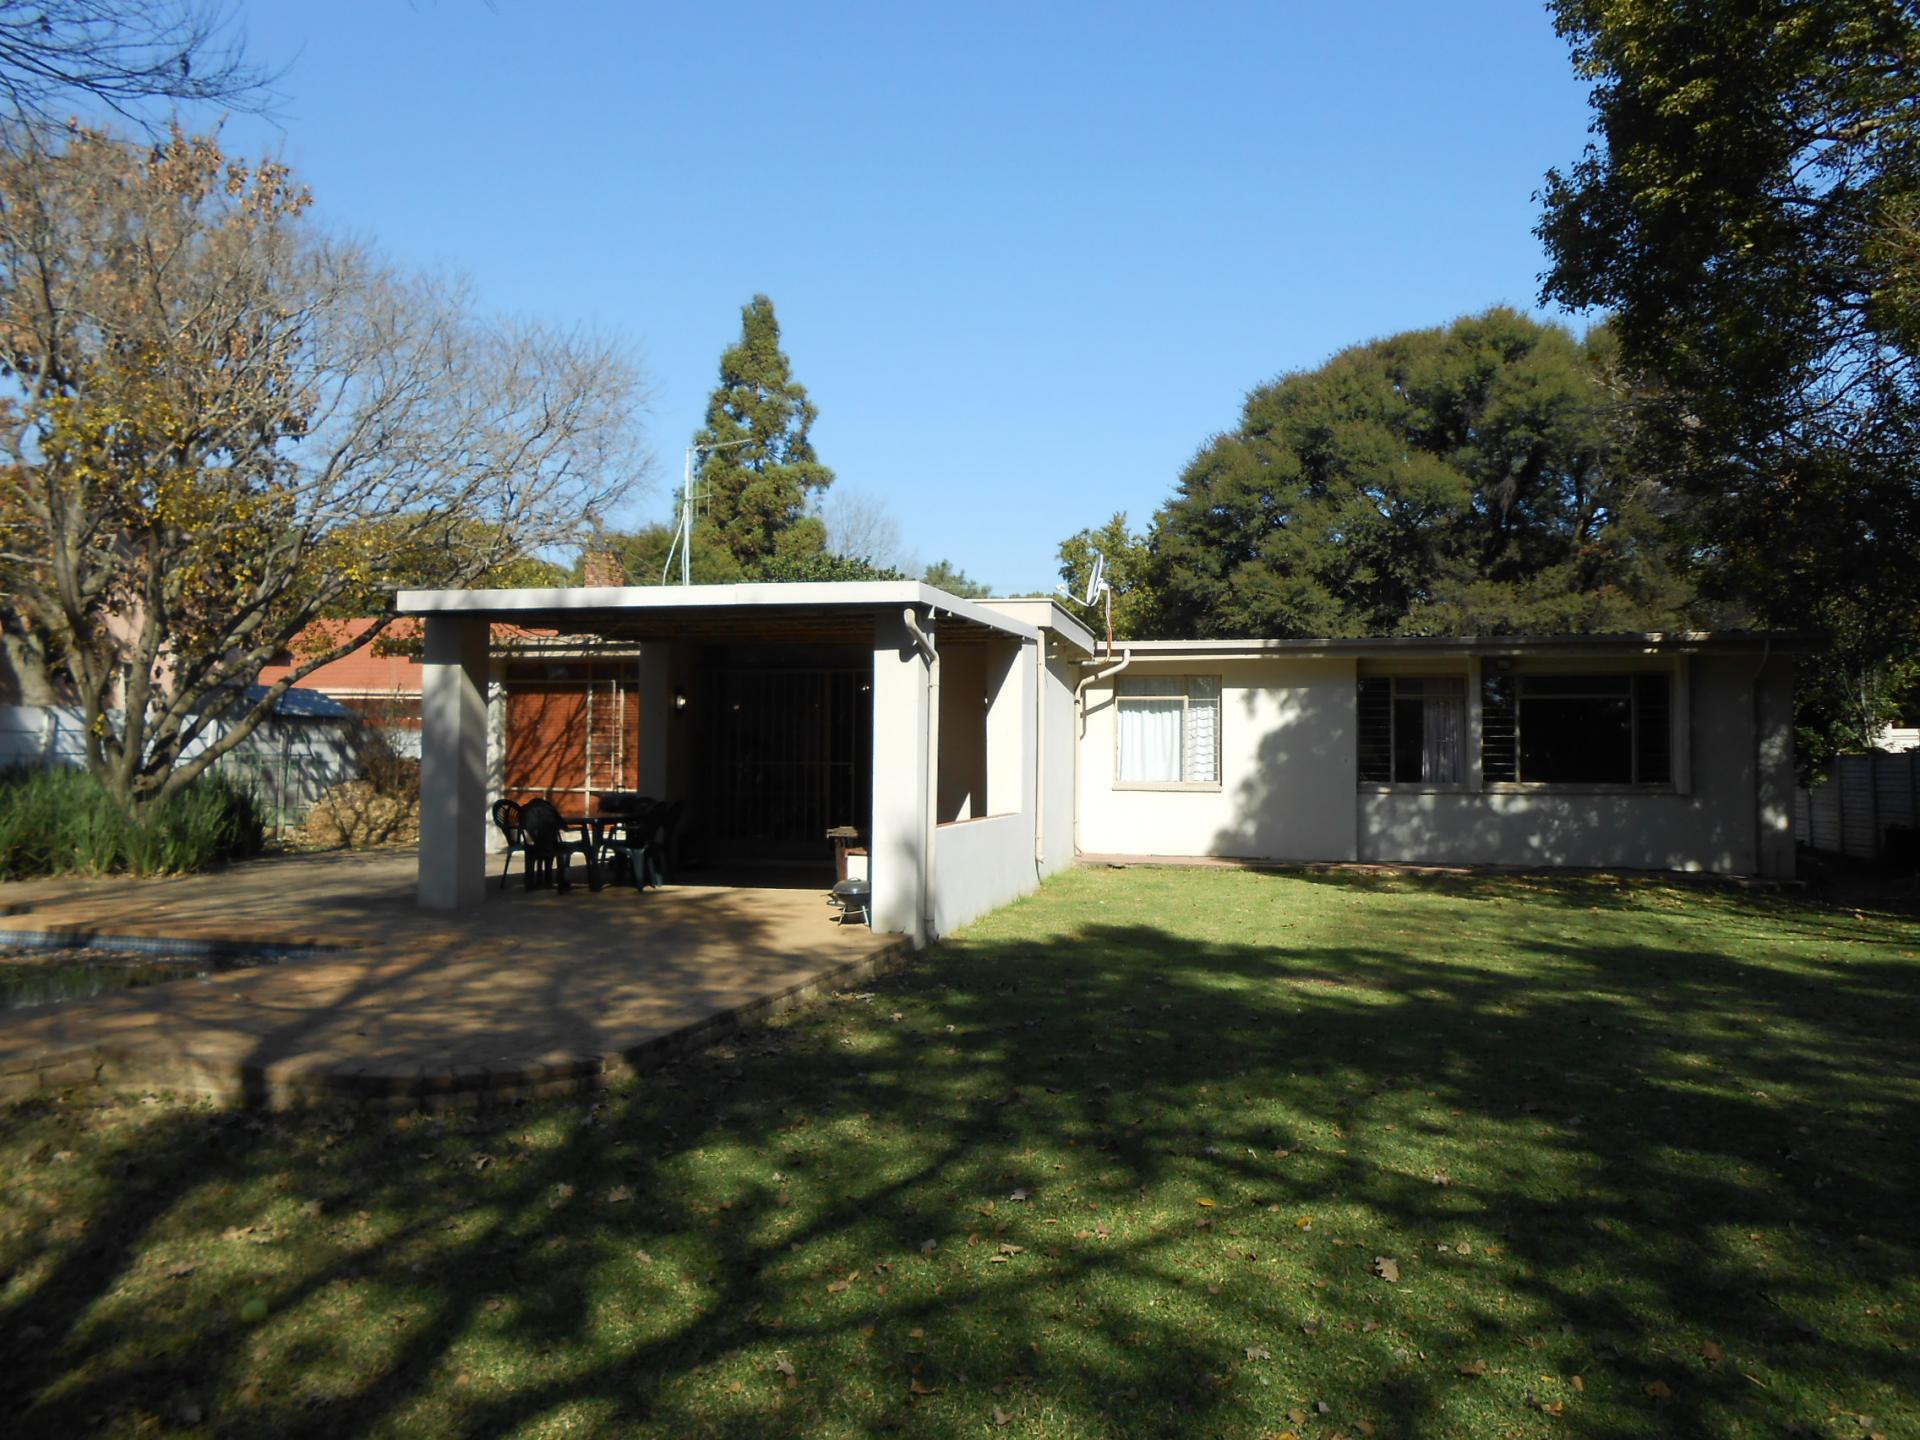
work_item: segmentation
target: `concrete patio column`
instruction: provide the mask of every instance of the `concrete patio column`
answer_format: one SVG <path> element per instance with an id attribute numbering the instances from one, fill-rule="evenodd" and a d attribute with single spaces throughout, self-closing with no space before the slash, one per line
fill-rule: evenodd
<path id="1" fill-rule="evenodd" d="M 435 614 L 426 616 L 422 684 L 421 814 L 417 901 L 424 908 L 457 909 L 480 904 L 486 888 L 487 694 L 490 624 L 484 619 Z"/>
<path id="2" fill-rule="evenodd" d="M 672 647 L 669 643 L 649 641 L 642 645 L 636 665 L 639 729 L 634 790 L 657 799 L 670 798 L 669 730 L 673 715 Z"/>
<path id="3" fill-rule="evenodd" d="M 924 878 L 931 861 L 928 668 L 906 626 L 901 610 L 875 616 L 872 700 L 872 827 L 869 844 L 873 928 L 880 932 L 909 934 L 917 946 L 926 942 Z"/>

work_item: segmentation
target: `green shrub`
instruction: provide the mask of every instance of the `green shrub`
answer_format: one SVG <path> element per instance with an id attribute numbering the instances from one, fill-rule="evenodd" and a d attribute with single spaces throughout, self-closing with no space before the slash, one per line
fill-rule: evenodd
<path id="1" fill-rule="evenodd" d="M 137 819 L 124 814 L 94 777 L 84 770 L 67 768 L 0 770 L 0 880 L 69 873 L 174 873 L 203 869 L 218 862 L 259 853 L 265 830 L 252 793 L 223 776 L 203 775 L 184 791 L 152 807 Z"/>

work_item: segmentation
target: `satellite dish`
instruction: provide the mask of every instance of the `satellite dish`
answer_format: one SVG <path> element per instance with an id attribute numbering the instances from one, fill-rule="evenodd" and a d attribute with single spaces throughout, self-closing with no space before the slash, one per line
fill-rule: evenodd
<path id="1" fill-rule="evenodd" d="M 1086 591 L 1081 603 L 1088 606 L 1094 605 L 1105 583 L 1105 556 L 1095 550 L 1093 564 L 1088 580 Z"/>

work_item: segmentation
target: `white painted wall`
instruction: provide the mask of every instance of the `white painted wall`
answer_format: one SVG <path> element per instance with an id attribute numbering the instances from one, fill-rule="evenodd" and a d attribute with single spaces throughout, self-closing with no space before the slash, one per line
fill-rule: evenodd
<path id="1" fill-rule="evenodd" d="M 1045 761 L 1041 774 L 1043 815 L 1040 837 L 1043 873 L 1050 874 L 1072 865 L 1074 856 L 1075 776 L 1076 740 L 1073 692 L 1079 673 L 1073 653 L 1049 655 L 1044 668 L 1040 744 L 1044 746 Z"/>
<path id="2" fill-rule="evenodd" d="M 1791 874 L 1791 665 L 1770 661 L 1759 692 L 1761 727 L 1772 736 L 1763 771 L 1756 776 L 1754 679 L 1760 656 L 1694 657 L 1689 669 L 1691 793 L 1626 793 L 1601 789 L 1494 790 L 1483 793 L 1372 792 L 1359 794 L 1360 859 L 1380 863 L 1486 864 L 1655 869 L 1750 874 Z"/>
<path id="3" fill-rule="evenodd" d="M 1399 863 L 1593 866 L 1791 875 L 1792 664 L 1775 656 L 1715 654 L 1695 657 L 1676 671 L 1675 724 L 1688 733 L 1674 765 L 1686 794 L 1502 788 L 1446 791 L 1357 786 L 1355 661 L 1283 658 L 1220 662 L 1173 657 L 1136 660 L 1129 674 L 1220 674 L 1223 784 L 1215 791 L 1116 789 L 1113 685 L 1089 688 L 1085 735 L 1079 745 L 1080 850 L 1086 853 Z"/>
<path id="4" fill-rule="evenodd" d="M 1191 657 L 1144 660 L 1137 658 L 1125 675 L 1220 675 L 1222 682 L 1220 787 L 1206 790 L 1128 790 L 1116 788 L 1116 738 L 1112 680 L 1087 689 L 1084 734 L 1079 746 L 1079 849 L 1088 853 L 1347 861 L 1356 856 L 1356 664 L 1351 660 L 1293 658 L 1227 661 Z"/>

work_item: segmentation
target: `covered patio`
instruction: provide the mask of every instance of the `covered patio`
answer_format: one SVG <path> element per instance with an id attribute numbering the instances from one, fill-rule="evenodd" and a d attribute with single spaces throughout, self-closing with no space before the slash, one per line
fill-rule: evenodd
<path id="1" fill-rule="evenodd" d="M 1071 858 L 1072 665 L 1092 649 L 1088 633 L 1047 600 L 974 602 L 911 582 L 402 591 L 395 608 L 423 621 L 422 818 L 417 893 L 422 908 L 461 911 L 485 902 L 492 801 L 540 794 L 581 818 L 594 814 L 602 794 L 624 790 L 684 806 L 685 859 L 742 878 L 782 870 L 832 884 L 830 828 L 852 828 L 869 856 L 873 930 L 922 942 L 1027 891 Z M 498 627 L 555 637 L 502 656 L 490 641 Z"/>
<path id="2" fill-rule="evenodd" d="M 468 1103 L 602 1083 L 794 1000 L 851 986 L 907 949 L 902 938 L 834 923 L 817 889 L 689 884 L 635 898 L 631 891 L 524 891 L 516 882 L 465 913 L 422 910 L 414 901 L 417 857 L 405 850 L 286 857 L 247 863 L 223 873 L 147 879 L 63 879 L 9 884 L 0 939 L 54 935 L 101 945 L 283 951 L 282 960 L 55 1005 L 0 1012 L 0 1097 L 95 1080 L 114 1086 L 206 1092 L 230 1103 L 285 1105 L 333 1099 L 397 1104 Z"/>

